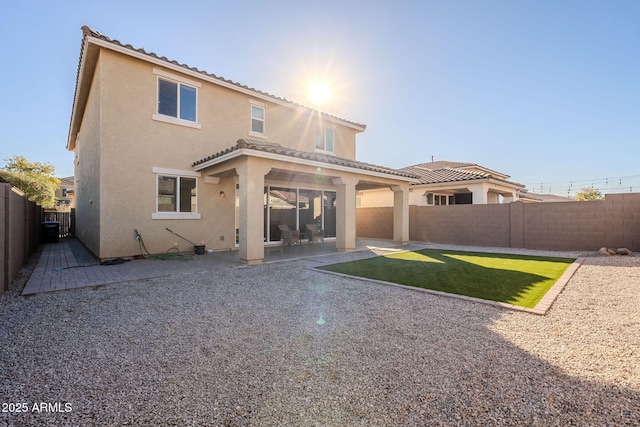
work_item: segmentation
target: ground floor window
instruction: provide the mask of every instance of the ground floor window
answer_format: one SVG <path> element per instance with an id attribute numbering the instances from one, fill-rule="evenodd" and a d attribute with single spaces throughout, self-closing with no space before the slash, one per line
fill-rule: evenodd
<path id="1" fill-rule="evenodd" d="M 153 169 L 156 174 L 156 211 L 151 217 L 155 219 L 180 218 L 185 217 L 200 217 L 197 213 L 197 175 L 190 172 L 180 175 L 180 171 L 156 168 Z"/>
<path id="2" fill-rule="evenodd" d="M 432 206 L 451 205 L 468 204 L 472 204 L 472 193 L 463 193 L 451 195 L 447 195 L 431 193 L 426 193 L 426 204 Z"/>
<path id="3" fill-rule="evenodd" d="M 168 176 L 158 175 L 158 187 L 157 212 L 196 212 L 196 178 L 175 176 Z"/>
<path id="4" fill-rule="evenodd" d="M 426 195 L 427 203 L 427 205 L 432 205 L 436 206 L 445 205 L 450 205 L 455 203 L 454 200 L 454 196 L 450 196 L 430 193 Z"/>

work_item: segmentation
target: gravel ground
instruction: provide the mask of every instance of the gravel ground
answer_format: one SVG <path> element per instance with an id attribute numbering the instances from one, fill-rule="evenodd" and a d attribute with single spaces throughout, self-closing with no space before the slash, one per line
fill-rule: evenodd
<path id="1" fill-rule="evenodd" d="M 545 317 L 329 275 L 306 268 L 325 263 L 356 259 L 364 254 L 352 253 L 233 269 L 222 269 L 212 274 L 191 274 L 25 297 L 18 296 L 26 274 L 18 278 L 15 288 L 0 297 L 0 373 L 3 410 L 15 409 L 10 403 L 27 403 L 27 413 L 0 413 L 0 425 L 128 425 L 285 426 L 514 425 L 554 426 L 580 425 L 640 425 L 640 257 L 587 258 Z M 34 411 L 43 402 L 54 413 Z"/>

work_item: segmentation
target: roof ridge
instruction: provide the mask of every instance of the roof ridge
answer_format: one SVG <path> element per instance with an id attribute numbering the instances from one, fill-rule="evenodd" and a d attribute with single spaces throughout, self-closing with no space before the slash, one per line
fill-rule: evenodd
<path id="1" fill-rule="evenodd" d="M 82 25 L 81 29 L 83 33 L 83 38 L 89 37 L 93 37 L 119 46 L 178 66 L 221 81 L 256 93 L 291 105 L 295 107 L 300 107 L 309 110 L 318 112 L 324 116 L 345 122 L 364 129 L 367 125 L 339 117 L 287 99 L 284 97 L 280 97 L 264 91 L 230 80 L 209 72 L 181 63 L 176 60 L 171 60 L 165 56 L 160 56 L 153 52 L 148 52 L 143 48 L 137 48 L 129 44 L 124 44 L 117 39 L 113 39 L 97 31 L 86 25 Z"/>

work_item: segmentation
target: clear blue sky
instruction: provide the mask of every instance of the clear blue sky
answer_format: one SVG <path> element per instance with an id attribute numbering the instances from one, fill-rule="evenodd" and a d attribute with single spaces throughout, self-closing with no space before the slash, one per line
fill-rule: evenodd
<path id="1" fill-rule="evenodd" d="M 565 194 L 572 180 L 574 189 L 593 184 L 604 192 L 640 191 L 640 0 L 558 0 L 320 1 L 146 1 L 4 0 L 0 6 L 0 80 L 4 83 L 0 104 L 0 165 L 13 154 L 55 164 L 59 176 L 73 175 L 72 155 L 65 150 L 83 25 L 87 25 L 109 37 L 290 100 L 309 106 L 306 91 L 311 79 L 324 78 L 333 85 L 334 101 L 323 108 L 328 112 L 367 125 L 367 130 L 358 136 L 357 160 L 397 168 L 436 159 L 474 162 L 505 173 L 532 190 Z"/>

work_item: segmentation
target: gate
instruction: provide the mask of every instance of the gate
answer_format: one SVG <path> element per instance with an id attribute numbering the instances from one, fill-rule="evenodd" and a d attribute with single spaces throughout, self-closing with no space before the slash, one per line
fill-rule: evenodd
<path id="1" fill-rule="evenodd" d="M 59 238 L 63 238 L 70 237 L 72 228 L 71 212 L 44 212 L 44 221 L 55 221 L 59 223 Z"/>

